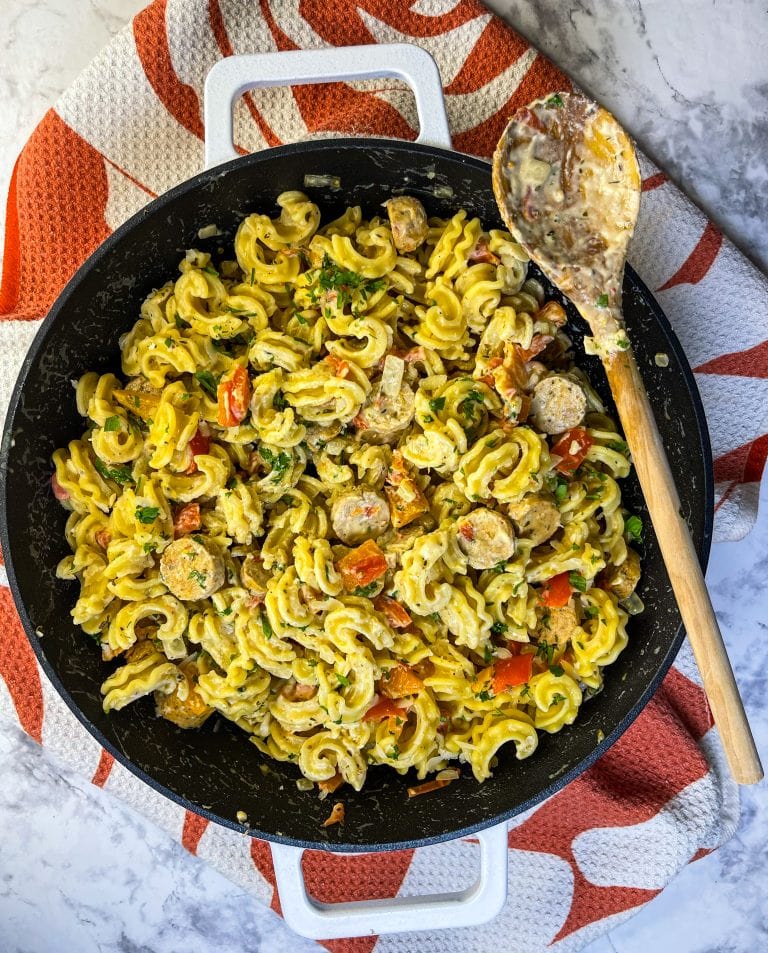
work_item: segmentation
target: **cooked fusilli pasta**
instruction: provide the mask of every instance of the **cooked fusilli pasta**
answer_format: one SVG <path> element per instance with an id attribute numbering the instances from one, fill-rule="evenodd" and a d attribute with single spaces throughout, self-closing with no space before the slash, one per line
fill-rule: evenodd
<path id="1" fill-rule="evenodd" d="M 107 711 L 152 694 L 159 714 L 184 728 L 198 728 L 215 711 L 235 722 L 267 757 L 292 762 L 325 792 L 345 782 L 360 790 L 371 764 L 426 775 L 463 761 L 481 782 L 491 774 L 500 747 L 511 742 L 519 759 L 534 753 L 539 731 L 555 732 L 574 721 L 585 694 L 600 690 L 604 670 L 625 646 L 627 614 L 637 609 L 639 519 L 623 507 L 618 483 L 631 469 L 626 445 L 586 378 L 573 364 L 563 308 L 526 276 L 527 257 L 507 232 L 485 229 L 462 210 L 447 220 L 429 219 L 415 198 L 392 199 L 384 216 L 365 220 L 357 207 L 323 228 L 317 205 L 296 190 L 279 196 L 279 217 L 250 214 L 237 229 L 233 259 L 214 263 L 206 252 L 188 251 L 177 279 L 150 293 L 134 326 L 121 340 L 123 380 L 89 372 L 77 382 L 77 408 L 88 424 L 85 434 L 54 454 L 53 491 L 71 512 L 65 534 L 73 553 L 60 563 L 58 576 L 81 584 L 72 619 L 99 642 L 105 660 L 119 663 L 101 687 Z"/>

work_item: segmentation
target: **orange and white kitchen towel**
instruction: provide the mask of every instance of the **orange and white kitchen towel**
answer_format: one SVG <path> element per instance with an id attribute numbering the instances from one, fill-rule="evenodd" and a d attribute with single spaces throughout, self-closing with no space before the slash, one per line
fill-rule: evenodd
<path id="1" fill-rule="evenodd" d="M 203 168 L 202 88 L 206 74 L 216 61 L 231 54 L 400 41 L 417 43 L 434 55 L 441 72 L 455 149 L 488 158 L 511 110 L 541 95 L 571 86 L 565 76 L 475 0 L 154 0 L 88 67 L 37 127 L 17 162 L 10 188 L 0 304 L 0 416 L 4 416 L 12 384 L 34 332 L 67 279 L 110 232 L 154 197 Z M 654 897 L 684 864 L 728 839 L 738 819 L 738 796 L 726 773 L 694 664 L 686 647 L 651 703 L 624 736 L 593 768 L 543 805 L 510 824 L 509 904 L 489 925 L 453 933 L 332 941 L 325 945 L 340 953 L 411 949 L 485 951 L 576 950 Z M 754 521 L 759 481 L 768 451 L 768 283 L 661 173 L 643 160 L 643 208 L 630 256 L 633 266 L 658 297 L 693 365 L 707 413 L 715 458 L 717 540 L 743 537 Z M 277 909 L 269 845 L 210 824 L 158 795 L 116 763 L 80 726 L 41 674 L 12 606 L 4 572 L 0 569 L 0 711 L 17 719 L 31 736 L 171 831 L 184 845 Z M 382 135 L 414 139 L 417 122 L 409 93 L 392 81 L 354 86 L 346 84 L 254 91 L 236 107 L 235 139 L 240 150 L 249 151 L 320 135 Z M 470 881 L 477 846 L 470 840 L 403 852 L 335 858 L 311 853 L 306 862 L 310 890 L 321 899 L 338 900 L 452 889 L 463 874 Z"/>

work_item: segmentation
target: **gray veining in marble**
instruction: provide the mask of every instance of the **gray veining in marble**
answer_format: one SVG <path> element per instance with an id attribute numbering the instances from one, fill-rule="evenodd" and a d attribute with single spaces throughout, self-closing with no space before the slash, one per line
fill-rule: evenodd
<path id="1" fill-rule="evenodd" d="M 0 953 L 269 953 L 317 950 L 317 945 L 293 936 L 272 912 L 188 853 L 169 836 L 107 792 L 97 789 L 50 757 L 7 721 L 0 723 Z M 671 171 L 754 257 L 768 266 L 768 230 L 765 225 L 768 176 L 768 4 L 748 0 L 490 0 L 492 5 L 618 115 L 650 154 Z M 755 953 L 768 949 L 768 788 L 765 784 L 743 792 L 739 832 L 724 848 L 686 868 L 667 889 L 637 915 L 588 947 L 588 953 Z M 0 190 L 4 195 L 15 156 L 35 123 L 81 68 L 143 4 L 143 0 L 0 0 Z M 762 487 L 760 524 L 747 540 L 714 548 L 708 579 L 764 761 L 768 760 L 768 487 L 768 477 Z"/>
<path id="2" fill-rule="evenodd" d="M 128 953 L 243 953 L 275 953 L 289 949 L 298 953 L 317 949 L 316 944 L 296 938 L 279 917 L 196 858 L 148 820 L 51 758 L 17 728 L 4 721 L 0 729 L 0 880 L 0 952 L 7 953 L 89 953 L 97 951 Z"/>

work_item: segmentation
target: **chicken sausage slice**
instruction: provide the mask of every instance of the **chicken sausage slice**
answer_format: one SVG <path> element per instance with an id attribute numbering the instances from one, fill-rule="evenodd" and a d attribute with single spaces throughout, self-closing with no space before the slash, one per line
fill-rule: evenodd
<path id="1" fill-rule="evenodd" d="M 564 645 L 573 635 L 579 624 L 578 616 L 574 608 L 569 605 L 558 607 L 548 608 L 542 613 L 537 630 L 537 638 L 541 641 L 560 646 Z"/>
<path id="2" fill-rule="evenodd" d="M 332 525 L 336 536 L 347 545 L 355 545 L 383 534 L 390 524 L 390 510 L 386 499 L 377 491 L 366 489 L 355 489 L 342 494 L 332 503 L 331 514 Z"/>
<path id="3" fill-rule="evenodd" d="M 628 548 L 626 559 L 621 565 L 609 567 L 603 571 L 602 576 L 604 587 L 615 595 L 620 601 L 626 599 L 634 592 L 641 575 L 640 558 L 635 550 Z"/>
<path id="4" fill-rule="evenodd" d="M 539 381 L 533 391 L 531 407 L 531 416 L 536 427 L 541 431 L 548 434 L 560 434 L 577 426 L 582 423 L 587 409 L 586 395 L 578 383 L 560 374 L 552 374 Z"/>
<path id="5" fill-rule="evenodd" d="M 553 502 L 545 499 L 533 498 L 509 505 L 508 512 L 517 531 L 517 535 L 528 540 L 533 546 L 537 546 L 549 539 L 559 528 L 561 524 L 559 510 Z"/>
<path id="6" fill-rule="evenodd" d="M 370 443 L 394 443 L 410 424 L 413 419 L 415 411 L 415 396 L 413 390 L 407 385 L 403 384 L 395 394 L 389 394 L 385 392 L 380 381 L 372 390 L 368 401 L 356 419 L 361 439 Z"/>
<path id="7" fill-rule="evenodd" d="M 420 246 L 427 236 L 428 226 L 426 212 L 421 202 L 416 198 L 409 196 L 398 196 L 385 202 L 391 226 L 393 241 L 398 252 L 412 252 Z"/>
<path id="8" fill-rule="evenodd" d="M 508 559 L 514 554 L 515 546 L 514 532 L 508 520 L 500 513 L 481 507 L 472 511 L 457 521 L 456 528 L 459 547 L 464 552 L 471 567 L 480 570 L 489 569 Z"/>
<path id="9" fill-rule="evenodd" d="M 160 574 L 163 581 L 174 596 L 183 601 L 195 601 L 209 597 L 221 587 L 226 579 L 222 557 L 213 552 L 204 544 L 187 535 L 171 543 L 164 551 L 160 561 Z"/>

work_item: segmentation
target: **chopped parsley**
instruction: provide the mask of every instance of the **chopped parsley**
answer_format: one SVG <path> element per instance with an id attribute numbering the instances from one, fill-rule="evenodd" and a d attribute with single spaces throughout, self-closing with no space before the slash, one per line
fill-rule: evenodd
<path id="1" fill-rule="evenodd" d="M 114 415 L 107 418 L 104 424 L 104 430 L 107 432 L 112 432 L 120 430 L 122 421 L 120 415 Z"/>
<path id="2" fill-rule="evenodd" d="M 607 293 L 602 293 L 596 300 L 596 306 L 600 308 L 604 308 L 608 307 L 609 303 L 609 297 Z"/>
<path id="3" fill-rule="evenodd" d="M 318 295 L 317 289 L 327 292 L 335 292 L 337 304 L 341 307 L 352 302 L 353 292 L 357 292 L 364 301 L 372 294 L 383 289 L 385 285 L 384 279 L 367 279 L 363 276 L 353 271 L 340 268 L 326 252 L 315 280 L 316 287 L 310 293 L 310 300 L 316 300 Z"/>
<path id="4" fill-rule="evenodd" d="M 268 618 L 266 614 L 262 613 L 261 618 L 261 625 L 262 631 L 264 635 L 267 640 L 271 639 L 274 633 Z"/>
<path id="5" fill-rule="evenodd" d="M 493 649 L 491 645 L 486 645 L 484 648 L 484 661 L 486 665 L 490 664 L 494 656 Z"/>
<path id="6" fill-rule="evenodd" d="M 289 405 L 282 391 L 278 390 L 273 397 L 272 403 L 272 407 L 276 410 L 281 410 L 285 409 Z"/>
<path id="7" fill-rule="evenodd" d="M 157 548 L 157 542 L 147 542 L 143 544 L 143 551 L 148 554 L 154 553 Z"/>
<path id="8" fill-rule="evenodd" d="M 598 616 L 599 609 L 595 606 L 586 606 L 584 609 L 585 615 L 586 613 L 587 618 L 592 619 Z"/>
<path id="9" fill-rule="evenodd" d="M 207 581 L 207 576 L 197 570 L 192 570 L 189 574 L 188 578 L 193 580 L 198 583 L 201 588 L 205 588 Z"/>
<path id="10" fill-rule="evenodd" d="M 376 591 L 378 584 L 376 580 L 364 586 L 358 587 L 353 590 L 352 594 L 358 596 L 369 597 Z"/>
<path id="11" fill-rule="evenodd" d="M 638 542 L 642 541 L 642 536 L 643 526 L 641 518 L 635 515 L 630 515 L 625 522 L 625 530 L 630 540 Z"/>
<path id="12" fill-rule="evenodd" d="M 551 107 L 563 108 L 563 101 L 561 96 L 556 93 L 551 96 L 545 101 L 545 105 Z"/>
<path id="13" fill-rule="evenodd" d="M 553 696 L 550 706 L 554 704 L 564 702 L 567 700 L 565 695 L 561 693 L 557 692 Z"/>
<path id="14" fill-rule="evenodd" d="M 480 391 L 474 390 L 469 390 L 464 399 L 459 403 L 458 408 L 461 413 L 470 421 L 474 420 L 474 404 L 484 405 L 485 397 Z"/>
<path id="15" fill-rule="evenodd" d="M 502 635 L 507 632 L 508 627 L 505 623 L 500 621 L 497 621 L 492 624 L 491 629 L 491 633 L 497 635 Z"/>
<path id="16" fill-rule="evenodd" d="M 487 690 L 484 690 L 475 694 L 479 701 L 486 702 L 491 701 L 493 697 L 491 693 Z"/>
<path id="17" fill-rule="evenodd" d="M 619 338 L 616 342 L 618 347 L 623 350 L 629 349 L 630 344 L 628 338 Z"/>
<path id="18" fill-rule="evenodd" d="M 174 322 L 177 329 L 182 330 L 187 329 L 191 327 L 190 323 L 186 321 L 178 315 L 174 315 Z"/>
<path id="19" fill-rule="evenodd" d="M 211 265 L 207 265 L 201 269 L 202 271 L 210 275 L 215 277 L 219 277 L 219 272 Z"/>
<path id="20" fill-rule="evenodd" d="M 214 400 L 218 400 L 218 380 L 209 370 L 202 370 L 195 372 L 195 377 L 204 391 L 210 395 Z"/>
<path id="21" fill-rule="evenodd" d="M 273 478 L 273 482 L 279 482 L 291 465 L 292 461 L 291 455 L 285 451 L 281 451 L 276 454 L 267 447 L 262 444 L 259 448 L 259 454 L 270 467 L 271 472 L 274 474 Z"/>
<path id="22" fill-rule="evenodd" d="M 95 456 L 94 461 L 95 470 L 105 479 L 109 479 L 120 485 L 134 482 L 131 469 L 127 466 L 120 466 L 112 468 L 109 467 L 99 458 Z"/>
<path id="23" fill-rule="evenodd" d="M 537 646 L 536 656 L 545 661 L 549 667 L 552 663 L 555 647 L 553 643 L 544 641 L 538 643 Z"/>
<path id="24" fill-rule="evenodd" d="M 159 507 L 150 507 L 138 506 L 135 511 L 135 517 L 137 521 L 143 524 L 151 524 L 156 520 L 160 513 Z"/>
<path id="25" fill-rule="evenodd" d="M 399 748 L 396 743 L 392 748 L 388 754 L 388 757 L 393 760 L 398 760 L 400 752 Z"/>
<path id="26" fill-rule="evenodd" d="M 428 400 L 430 410 L 434 413 L 440 413 L 444 409 L 446 401 L 446 397 L 439 397 Z"/>
<path id="27" fill-rule="evenodd" d="M 585 577 L 581 574 L 576 572 L 569 572 L 569 582 L 572 587 L 580 592 L 586 592 L 587 585 Z"/>
<path id="28" fill-rule="evenodd" d="M 550 671 L 554 676 L 559 677 L 564 674 L 564 669 L 559 665 L 550 665 Z"/>
<path id="29" fill-rule="evenodd" d="M 342 675 L 337 672 L 334 673 L 340 686 L 347 687 L 351 684 L 350 679 L 346 676 Z"/>

